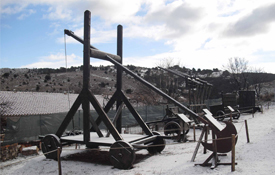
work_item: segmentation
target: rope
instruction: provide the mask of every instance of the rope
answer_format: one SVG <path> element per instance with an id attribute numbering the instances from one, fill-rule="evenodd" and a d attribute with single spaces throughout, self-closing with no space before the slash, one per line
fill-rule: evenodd
<path id="1" fill-rule="evenodd" d="M 67 56 L 66 41 L 66 36 L 64 32 L 64 40 L 65 54 L 65 64 L 66 68 L 67 82 L 69 79 L 67 71 Z M 69 82 L 67 87 L 68 89 L 68 93 L 67 93 L 69 109 L 69 111 L 71 107 L 70 102 L 70 95 L 69 97 L 70 91 L 70 84 Z M 75 128 L 74 125 L 74 118 L 72 118 L 73 131 L 73 133 Z"/>
<path id="2" fill-rule="evenodd" d="M 239 131 L 239 133 L 238 131 L 236 136 L 236 138 L 242 129 L 245 123 L 243 120 L 243 123 Z"/>
<path id="3" fill-rule="evenodd" d="M 66 49 L 67 51 L 66 46 L 66 36 L 64 32 L 64 40 L 65 54 L 65 65 L 66 69 L 67 81 L 69 77 L 68 78 L 67 69 L 67 53 Z M 67 88 L 68 88 L 68 93 L 67 94 L 68 98 L 69 110 L 71 107 L 70 102 L 69 91 L 70 93 L 69 84 Z"/>
<path id="4" fill-rule="evenodd" d="M 230 116 L 232 114 L 233 115 L 238 114 L 242 114 L 248 112 L 253 111 L 253 107 L 252 109 L 244 110 L 241 112 L 234 112 L 222 115 L 217 116 L 216 118 L 220 118 Z"/>

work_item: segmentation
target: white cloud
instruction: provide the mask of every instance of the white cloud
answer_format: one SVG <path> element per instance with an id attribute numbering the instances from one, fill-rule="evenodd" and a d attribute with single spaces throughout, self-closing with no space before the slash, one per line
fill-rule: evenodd
<path id="1" fill-rule="evenodd" d="M 51 20 L 71 20 L 72 18 L 71 14 L 72 14 L 71 10 L 63 8 L 62 6 L 58 6 L 56 7 L 50 7 L 48 10 L 48 14 L 43 15 L 43 18 L 47 18 Z"/>
<path id="2" fill-rule="evenodd" d="M 26 18 L 27 17 L 28 17 L 33 14 L 37 12 L 36 11 L 32 9 L 31 9 L 26 12 L 20 15 L 17 19 L 22 20 Z"/>
<path id="3" fill-rule="evenodd" d="M 77 26 L 70 28 L 78 36 L 83 38 L 83 27 L 78 27 L 83 25 L 83 14 L 86 9 L 90 9 L 92 16 L 92 23 L 91 40 L 92 44 L 99 43 L 113 42 L 116 37 L 116 25 L 121 24 L 124 26 L 124 39 L 133 38 L 154 40 L 171 46 L 172 50 L 166 53 L 160 53 L 156 55 L 149 55 L 143 58 L 132 55 L 124 59 L 125 64 L 131 63 L 132 64 L 143 65 L 146 59 L 146 66 L 154 66 L 158 60 L 167 57 L 173 57 L 182 61 L 184 65 L 192 67 L 211 68 L 216 67 L 220 68 L 231 57 L 243 57 L 252 61 L 266 58 L 255 54 L 260 50 L 264 52 L 275 52 L 274 46 L 275 28 L 275 6 L 274 1 L 270 0 L 210 0 L 212 1 L 200 0 L 196 1 L 192 0 L 131 0 L 118 0 L 114 1 L 108 0 L 99 0 L 84 1 L 72 0 L 68 1 L 60 0 L 25 0 L 20 3 L 14 0 L 8 1 L 4 0 L 1 6 L 1 13 L 8 14 L 18 13 L 24 17 L 24 9 L 30 8 L 30 5 L 46 5 L 49 9 L 44 15 L 45 18 L 54 22 L 60 21 L 64 21 L 72 26 Z M 67 37 L 67 43 L 77 43 L 73 38 Z M 63 43 L 65 38 L 57 38 L 57 42 Z M 46 62 L 54 61 L 49 56 Z M 54 58 L 59 58 L 56 54 Z"/>
<path id="4" fill-rule="evenodd" d="M 156 40 L 162 39 L 163 38 L 162 35 L 163 34 L 166 32 L 166 29 L 164 24 L 160 25 L 154 25 L 150 26 L 134 25 L 129 26 L 124 29 L 124 37 L 131 38 L 148 38 Z"/>
<path id="5" fill-rule="evenodd" d="M 42 59 L 55 61 L 62 60 L 64 61 L 64 57 L 65 58 L 64 54 L 58 53 L 56 55 L 52 54 L 48 56 L 44 57 L 42 57 Z M 71 59 L 76 56 L 73 54 L 71 56 L 67 56 L 70 57 Z"/>
<path id="6" fill-rule="evenodd" d="M 12 1 L 6 0 L 2 0 L 0 4 L 0 12 L 1 14 L 5 14 L 9 15 L 19 13 L 25 9 L 28 5 L 29 4 L 24 3 L 20 3 L 16 1 L 10 0 Z"/>
<path id="7" fill-rule="evenodd" d="M 48 56 L 41 57 L 39 61 L 31 64 L 20 66 L 23 68 L 55 68 L 66 67 L 66 64 L 68 68 L 72 66 L 78 66 L 82 64 L 83 62 L 82 58 L 74 54 L 68 55 L 67 56 L 67 62 L 64 54 L 58 53 L 56 54 L 52 54 Z"/>
<path id="8" fill-rule="evenodd" d="M 255 64 L 251 64 L 250 63 L 251 67 L 255 67 L 256 68 L 261 69 L 265 72 L 270 73 L 274 73 L 274 69 L 275 65 L 274 61 L 270 61 L 272 62 L 266 62 L 262 63 L 262 62 Z"/>
<path id="9" fill-rule="evenodd" d="M 269 27 L 272 22 L 275 22 L 275 4 L 271 4 L 263 6 L 257 8 L 252 11 L 252 13 L 240 19 L 234 23 L 229 25 L 225 32 L 225 35 L 230 37 L 247 36 L 253 36 L 257 34 L 265 33 L 269 31 Z"/>
<path id="10" fill-rule="evenodd" d="M 165 24 L 166 29 L 167 33 L 162 33 L 163 37 L 172 38 L 178 37 L 182 35 L 186 34 L 192 29 L 192 25 L 200 20 L 203 14 L 204 13 L 202 8 L 194 7 L 193 7 L 188 4 L 183 2 L 176 1 L 171 3 L 170 4 L 164 5 L 157 9 L 151 10 L 146 15 L 144 20 L 149 24 L 155 24 L 159 25 L 161 24 Z"/>

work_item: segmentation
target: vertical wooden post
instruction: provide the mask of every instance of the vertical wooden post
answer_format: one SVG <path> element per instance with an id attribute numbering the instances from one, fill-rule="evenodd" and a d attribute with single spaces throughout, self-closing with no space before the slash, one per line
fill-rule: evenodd
<path id="1" fill-rule="evenodd" d="M 87 10 L 84 13 L 84 43 L 83 50 L 84 48 L 83 55 L 83 92 L 85 93 L 82 98 L 83 118 L 83 128 L 84 134 L 83 132 L 84 142 L 87 143 L 90 141 L 90 103 L 87 94 L 90 88 L 90 34 L 91 16 L 91 12 Z"/>
<path id="2" fill-rule="evenodd" d="M 158 131 L 159 129 L 158 125 L 156 123 L 155 127 L 155 131 Z"/>
<path id="3" fill-rule="evenodd" d="M 204 139 L 205 143 L 207 143 L 208 137 L 208 129 L 209 129 L 207 125 L 206 126 L 205 137 L 205 141 Z M 204 146 L 204 150 L 203 153 L 206 154 L 207 152 L 207 150 Z"/>
<path id="4" fill-rule="evenodd" d="M 252 116 L 254 119 L 254 108 L 252 108 Z"/>
<path id="5" fill-rule="evenodd" d="M 248 129 L 247 120 L 245 120 L 245 126 L 246 130 L 247 142 L 248 144 L 250 142 Z"/>
<path id="6" fill-rule="evenodd" d="M 196 141 L 196 137 L 195 124 L 193 124 L 193 129 L 194 139 L 194 143 Z"/>
<path id="7" fill-rule="evenodd" d="M 231 124 L 233 122 L 232 117 L 232 112 L 230 112 L 230 118 Z"/>
<path id="8" fill-rule="evenodd" d="M 212 136 L 213 144 L 212 142 L 213 148 L 213 162 L 211 168 L 212 169 L 217 167 L 218 158 L 217 149 L 217 144 L 215 135 L 212 129 Z"/>
<path id="9" fill-rule="evenodd" d="M 182 135 L 183 134 L 184 135 L 185 134 L 184 127 L 184 123 L 181 119 L 179 122 L 180 126 L 180 134 Z"/>
<path id="10" fill-rule="evenodd" d="M 60 147 L 58 147 L 57 152 L 58 166 L 59 171 L 59 175 L 62 175 L 61 165 L 60 154 L 61 150 L 60 152 Z"/>
<path id="11" fill-rule="evenodd" d="M 211 169 L 212 167 L 212 169 L 217 167 L 218 161 L 217 145 L 217 140 L 215 139 L 213 139 L 213 163 Z"/>
<path id="12" fill-rule="evenodd" d="M 232 134 L 232 146 L 231 157 L 231 161 L 232 165 L 231 166 L 231 170 L 232 172 L 235 171 L 235 134 Z"/>
<path id="13" fill-rule="evenodd" d="M 118 25 L 117 28 L 117 55 L 121 57 L 121 62 L 118 63 L 122 64 L 123 48 L 123 29 L 122 25 Z M 117 67 L 117 91 L 122 91 L 122 68 L 118 66 Z M 116 122 L 115 126 L 119 133 L 121 133 L 122 123 L 122 115 L 120 114 Z M 117 111 L 122 103 L 121 98 L 117 98 L 116 107 L 116 109 Z M 120 92 L 119 95 L 120 97 Z"/>

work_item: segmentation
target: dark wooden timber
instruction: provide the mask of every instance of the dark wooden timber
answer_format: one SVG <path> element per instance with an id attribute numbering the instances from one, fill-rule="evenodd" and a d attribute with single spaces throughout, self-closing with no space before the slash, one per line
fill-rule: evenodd
<path id="1" fill-rule="evenodd" d="M 133 107 L 129 101 L 128 100 L 126 96 L 122 93 L 121 92 L 121 96 L 123 100 L 123 101 L 136 120 L 139 124 L 145 133 L 146 135 L 153 136 L 153 134 L 146 124 L 145 123 L 141 117 Z"/>
<path id="2" fill-rule="evenodd" d="M 56 135 L 60 138 L 66 129 L 72 119 L 80 106 L 82 101 L 81 97 L 82 91 L 78 96 L 74 103 L 73 104 L 71 108 L 64 119 L 62 123 L 58 129 L 56 133 Z"/>
<path id="3" fill-rule="evenodd" d="M 164 68 L 160 67 L 157 68 L 159 68 L 166 71 L 176 75 L 180 77 L 187 78 L 192 82 L 196 84 L 197 84 L 197 88 L 198 88 L 200 92 L 199 91 L 199 95 L 197 95 L 197 99 L 199 97 L 203 97 L 200 99 L 200 103 L 204 103 L 205 99 L 208 99 L 211 93 L 211 91 L 212 87 L 214 86 L 206 81 L 202 80 L 198 78 L 194 78 L 187 74 L 182 72 L 177 71 Z M 198 102 L 198 99 L 197 100 Z"/>
<path id="4" fill-rule="evenodd" d="M 106 57 L 106 55 L 108 55 L 115 59 L 116 60 L 120 62 L 122 62 L 121 57 L 122 59 L 121 55 L 123 54 L 119 55 L 120 54 L 115 55 L 110 53 L 104 52 L 99 50 L 95 47 L 91 45 L 89 45 L 90 49 L 90 55 L 91 57 L 100 59 L 107 60 Z M 74 34 L 72 31 L 65 29 L 64 32 L 66 34 L 69 36 L 73 37 L 75 39 L 81 43 L 84 44 L 84 40 Z M 121 30 L 122 33 L 122 27 L 120 24 L 119 26 L 121 26 Z M 118 27 L 118 29 L 119 31 L 120 29 L 119 29 L 120 27 Z M 121 40 L 121 45 L 122 43 L 122 39 Z M 120 36 L 122 37 L 122 35 Z M 118 48 L 120 48 L 119 46 Z M 122 49 L 122 46 L 121 47 Z"/>
<path id="5" fill-rule="evenodd" d="M 123 104 L 121 104 L 118 108 L 112 122 L 115 126 L 116 124 L 118 119 L 121 115 L 122 110 L 123 106 Z M 108 134 L 107 132 L 106 137 L 109 137 L 110 133 L 108 130 Z"/>
<path id="6" fill-rule="evenodd" d="M 121 57 L 117 55 L 112 54 L 98 50 L 94 49 L 90 49 L 90 56 L 94 58 L 103 59 L 101 60 L 105 60 L 109 61 L 106 59 L 106 55 L 108 55 L 115 59 L 116 60 L 120 62 L 121 62 Z"/>
<path id="7" fill-rule="evenodd" d="M 64 32 L 66 34 L 69 36 L 73 37 L 73 38 L 83 44 L 84 44 L 84 40 L 74 34 L 75 33 L 69 30 L 65 29 Z M 98 50 L 97 48 L 91 45 L 90 44 L 90 48 Z"/>
<path id="8" fill-rule="evenodd" d="M 111 62 L 117 66 L 121 67 L 124 71 L 132 76 L 137 80 L 157 93 L 163 97 L 167 99 L 186 112 L 197 122 L 198 117 L 199 118 L 198 114 L 197 114 L 185 106 L 174 99 L 151 84 L 137 75 L 133 72 L 131 71 L 109 56 L 106 56 L 109 60 Z"/>
<path id="9" fill-rule="evenodd" d="M 84 32 L 83 59 L 83 90 L 84 94 L 82 98 L 83 118 L 83 124 L 84 138 L 84 142 L 86 143 L 90 141 L 90 106 L 89 101 L 86 94 L 89 92 L 90 86 L 90 36 L 91 14 L 89 11 L 85 11 L 84 16 Z"/>
<path id="10" fill-rule="evenodd" d="M 87 93 L 88 97 L 88 98 L 91 103 L 94 107 L 96 111 L 101 117 L 102 120 L 116 141 L 119 140 L 123 140 L 123 139 L 116 129 L 115 127 L 110 120 L 104 110 L 100 105 L 96 98 L 95 98 L 93 94 L 89 93 L 88 94 Z"/>
<path id="11" fill-rule="evenodd" d="M 121 92 L 116 91 L 107 103 L 105 107 L 104 108 L 105 113 L 108 113 L 109 111 L 112 107 L 116 101 L 118 94 L 119 93 Z M 96 124 L 99 125 L 100 125 L 101 121 L 102 122 L 100 114 L 96 120 Z M 94 128 L 90 129 L 93 130 L 93 129 Z"/>
<path id="12" fill-rule="evenodd" d="M 91 140 L 90 135 L 90 131 L 96 131 L 99 137 L 103 137 L 103 136 L 98 126 L 99 126 L 102 121 L 106 126 L 110 133 L 116 141 L 124 140 L 120 134 L 121 132 L 121 118 L 122 108 L 124 103 L 145 133 L 148 138 L 144 140 L 148 144 L 153 141 L 160 136 L 155 136 L 131 104 L 128 99 L 122 91 L 122 74 L 124 69 L 126 69 L 122 66 L 123 48 L 123 36 L 122 32 L 123 28 L 120 24 L 117 28 L 117 55 L 110 54 L 99 50 L 93 46 L 90 45 L 90 26 L 91 14 L 89 11 L 85 11 L 84 18 L 84 40 L 74 35 L 74 33 L 68 30 L 65 30 L 65 34 L 67 34 L 71 36 L 83 44 L 83 86 L 82 90 L 74 104 L 62 123 L 57 132 L 58 137 L 61 137 L 63 133 L 81 104 L 83 109 L 83 141 L 77 140 L 66 140 L 66 137 L 61 140 L 70 143 L 83 143 L 87 146 L 103 145 L 110 146 L 113 144 L 107 143 L 96 143 Z M 93 57 L 101 59 L 110 61 L 109 57 L 120 65 L 115 64 L 117 69 L 117 90 L 113 95 L 104 108 L 103 108 L 90 90 L 90 57 Z M 113 124 L 107 115 L 109 111 L 116 102 L 116 112 Z M 90 103 L 94 107 L 99 117 L 95 120 L 91 117 L 90 110 Z M 141 143 L 142 141 L 137 142 Z"/>
<path id="13" fill-rule="evenodd" d="M 120 56 L 121 59 L 122 60 L 118 61 L 121 65 L 122 63 L 123 45 L 123 27 L 120 25 L 118 25 L 117 28 L 117 55 Z M 121 92 L 122 90 L 122 68 L 117 66 L 117 91 Z M 122 117 L 121 112 L 120 112 L 116 121 L 116 127 L 119 133 L 121 133 L 122 123 Z M 119 108 L 122 104 L 122 101 L 120 97 L 118 96 L 116 103 L 116 108 L 117 112 Z"/>

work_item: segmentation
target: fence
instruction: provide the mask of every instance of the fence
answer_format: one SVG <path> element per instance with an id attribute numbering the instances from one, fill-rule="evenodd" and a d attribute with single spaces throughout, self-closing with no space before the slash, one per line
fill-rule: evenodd
<path id="1" fill-rule="evenodd" d="M 66 116 L 67 112 L 65 113 L 60 113 L 45 115 L 38 115 L 15 117 L 8 117 L 4 140 L 2 144 L 3 145 L 11 144 L 16 143 L 23 143 L 38 140 L 38 136 L 41 135 L 56 133 L 57 130 Z M 135 108 L 145 122 L 160 120 L 164 117 L 166 105 L 162 105 L 160 106 L 139 106 Z M 69 134 L 72 131 L 81 131 L 83 128 L 83 113 L 80 109 L 75 115 L 67 128 L 65 132 Z M 122 109 L 122 124 L 125 128 L 126 126 L 138 124 L 134 118 L 131 113 L 126 109 Z M 220 99 L 216 100 L 212 100 L 206 101 L 206 106 L 210 105 L 215 104 L 220 102 Z M 115 110 L 108 111 L 108 115 L 111 120 L 115 114 Z M 91 115 L 93 119 L 96 119 L 98 115 L 95 111 L 91 111 Z M 105 125 L 103 123 L 98 127 L 101 129 L 105 129 Z"/>
<path id="2" fill-rule="evenodd" d="M 38 135 L 43 135 L 55 133 L 61 124 L 65 117 L 67 113 L 55 113 L 57 114 L 42 115 L 38 115 L 15 117 L 7 117 L 7 125 L 5 133 L 4 141 L 3 141 L 2 145 L 5 145 L 15 143 L 23 143 L 38 140 Z M 139 114 L 140 114 L 144 121 L 152 121 L 162 119 L 165 114 L 165 106 L 140 106 L 135 108 Z M 75 115 L 66 130 L 65 133 L 69 134 L 72 131 L 81 131 L 83 128 L 83 111 L 79 110 Z M 133 116 L 127 109 L 122 109 L 122 124 L 125 128 L 128 125 L 133 125 L 137 123 Z M 112 120 L 115 114 L 115 109 L 108 112 L 108 117 Z M 95 111 L 91 111 L 91 118 L 96 119 L 98 115 Z M 105 129 L 105 125 L 102 123 L 99 127 L 101 129 Z"/>

